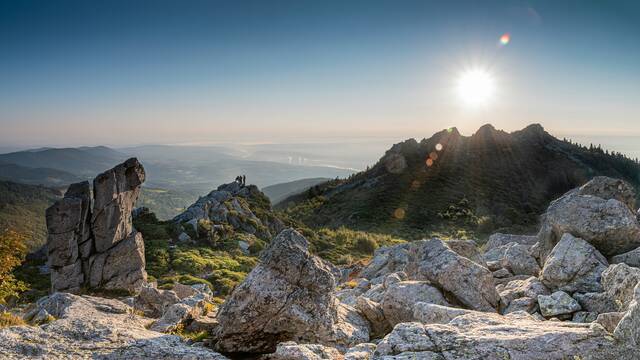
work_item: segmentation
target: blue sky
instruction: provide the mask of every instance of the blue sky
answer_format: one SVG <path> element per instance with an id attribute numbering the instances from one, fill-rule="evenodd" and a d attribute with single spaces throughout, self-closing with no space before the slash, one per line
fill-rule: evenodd
<path id="1" fill-rule="evenodd" d="M 455 125 L 468 135 L 487 121 L 504 130 L 515 130 L 537 121 L 555 135 L 615 136 L 640 134 L 640 3 L 633 1 L 165 1 L 2 1 L 0 8 L 0 145 L 68 145 L 213 142 L 226 141 L 281 142 L 343 137 L 427 137 L 439 129 Z M 481 108 L 466 109 L 455 92 L 455 80 L 467 68 L 483 68 L 494 78 L 496 91 L 492 102 Z M 503 33 L 511 34 L 510 44 L 499 47 L 498 40 Z"/>

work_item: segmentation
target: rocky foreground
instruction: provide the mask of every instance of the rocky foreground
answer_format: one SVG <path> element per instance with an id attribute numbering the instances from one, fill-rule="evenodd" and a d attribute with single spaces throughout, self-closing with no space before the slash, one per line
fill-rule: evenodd
<path id="1" fill-rule="evenodd" d="M 137 276 L 131 280 L 139 290 L 135 297 L 109 299 L 58 292 L 35 303 L 24 316 L 33 326 L 16 326 L 0 330 L 0 358 L 106 358 L 223 359 L 227 358 L 298 359 L 640 359 L 640 235 L 633 190 L 623 181 L 600 177 L 554 201 L 543 216 L 540 233 L 536 236 L 494 234 L 482 250 L 472 240 L 424 240 L 378 249 L 366 268 L 342 270 L 310 253 L 307 240 L 293 229 L 282 230 L 262 253 L 260 262 L 219 308 L 213 308 L 207 287 L 176 284 L 172 290 L 159 290 L 152 284 L 140 284 Z M 174 334 L 184 330 L 208 332 L 205 341 L 185 341 Z M 123 234 L 135 231 L 125 227 Z M 92 240 L 99 238 L 94 230 Z"/>

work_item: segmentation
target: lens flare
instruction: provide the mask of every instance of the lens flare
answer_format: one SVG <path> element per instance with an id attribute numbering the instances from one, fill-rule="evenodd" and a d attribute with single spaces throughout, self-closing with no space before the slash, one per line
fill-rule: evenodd
<path id="1" fill-rule="evenodd" d="M 404 218 L 406 214 L 404 209 L 402 208 L 398 208 L 394 211 L 393 215 L 395 218 L 399 220 L 404 219 Z"/>
<path id="2" fill-rule="evenodd" d="M 435 146 L 436 151 L 442 151 L 443 147 L 443 145 L 439 143 Z"/>
<path id="3" fill-rule="evenodd" d="M 508 44 L 510 41 L 510 34 L 508 33 L 504 33 L 500 38 L 500 44 L 504 46 Z"/>

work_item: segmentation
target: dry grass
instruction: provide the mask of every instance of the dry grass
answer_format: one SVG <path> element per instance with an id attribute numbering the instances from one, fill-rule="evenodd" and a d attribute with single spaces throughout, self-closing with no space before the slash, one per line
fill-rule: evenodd
<path id="1" fill-rule="evenodd" d="M 8 312 L 4 312 L 0 313 L 0 328 L 8 327 L 13 326 L 21 326 L 26 325 L 26 322 L 20 317 Z"/>

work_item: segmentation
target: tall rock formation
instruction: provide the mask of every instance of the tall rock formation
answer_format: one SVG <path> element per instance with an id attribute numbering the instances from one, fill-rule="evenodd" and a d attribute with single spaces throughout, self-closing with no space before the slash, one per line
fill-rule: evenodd
<path id="1" fill-rule="evenodd" d="M 131 212 L 140 192 L 141 185 L 145 179 L 144 167 L 134 157 L 123 163 L 97 176 L 93 183 L 93 199 L 88 181 L 71 185 L 63 198 L 46 210 L 48 234 L 47 244 L 49 264 L 51 268 L 52 291 L 78 292 L 83 287 L 98 288 L 136 292 L 146 280 L 143 236 L 132 227 Z"/>

